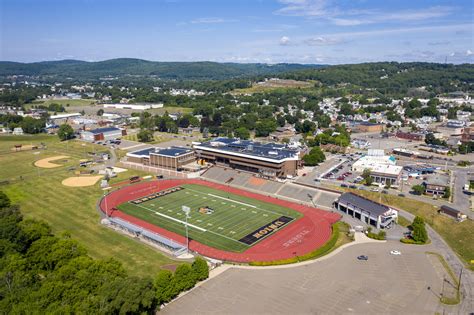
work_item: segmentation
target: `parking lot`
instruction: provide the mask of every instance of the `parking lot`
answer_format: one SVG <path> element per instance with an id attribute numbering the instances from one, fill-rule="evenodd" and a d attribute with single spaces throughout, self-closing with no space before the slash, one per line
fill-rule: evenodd
<path id="1" fill-rule="evenodd" d="M 265 268 L 261 270 L 249 269 L 230 269 L 165 307 L 162 311 L 166 314 L 187 314 L 191 313 L 210 314 L 341 314 L 347 313 L 362 314 L 418 314 L 451 313 L 455 309 L 440 305 L 438 301 L 442 288 L 443 276 L 436 261 L 429 259 L 425 251 L 432 250 L 431 246 L 417 246 L 403 245 L 396 241 L 389 241 L 385 243 L 374 243 L 351 246 L 332 257 L 303 266 L 280 269 Z M 368 261 L 357 260 L 358 255 L 368 255 Z M 391 250 L 400 250 L 402 255 L 390 255 Z"/>

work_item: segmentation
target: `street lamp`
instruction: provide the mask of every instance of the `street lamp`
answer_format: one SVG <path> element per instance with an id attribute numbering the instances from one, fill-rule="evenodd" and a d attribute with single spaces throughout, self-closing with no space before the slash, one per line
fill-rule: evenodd
<path id="1" fill-rule="evenodd" d="M 187 253 L 189 253 L 189 244 L 188 227 L 188 222 L 189 214 L 191 209 L 188 207 L 183 205 L 182 208 L 182 210 L 185 214 L 185 225 L 186 241 L 186 245 Z"/>

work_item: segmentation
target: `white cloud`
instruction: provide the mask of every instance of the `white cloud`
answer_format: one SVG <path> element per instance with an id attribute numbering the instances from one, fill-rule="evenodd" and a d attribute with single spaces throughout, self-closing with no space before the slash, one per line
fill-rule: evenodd
<path id="1" fill-rule="evenodd" d="M 327 0 L 279 0 L 280 3 L 285 6 L 274 13 L 280 15 L 299 16 L 322 16 L 328 13 L 326 9 L 327 7 Z"/>
<path id="2" fill-rule="evenodd" d="M 470 49 L 468 49 L 465 54 L 467 55 L 465 56 L 470 56 L 474 54 Z"/>
<path id="3" fill-rule="evenodd" d="M 340 26 L 352 26 L 368 24 L 391 22 L 403 22 L 428 20 L 449 15 L 454 11 L 454 7 L 444 6 L 435 6 L 413 10 L 386 11 L 375 9 L 366 9 L 356 10 L 338 7 L 330 0 L 278 0 L 284 6 L 273 13 L 273 14 L 291 16 L 301 16 L 311 18 L 318 18 L 325 19 L 334 24 Z"/>
<path id="4" fill-rule="evenodd" d="M 304 41 L 307 45 L 313 46 L 317 46 L 334 45 L 342 43 L 344 41 L 340 38 L 328 37 L 319 36 L 317 37 L 309 38 Z"/>
<path id="5" fill-rule="evenodd" d="M 209 24 L 222 23 L 231 22 L 235 22 L 238 20 L 230 19 L 226 19 L 214 17 L 207 17 L 203 18 L 198 18 L 191 21 L 192 24 Z"/>
<path id="6" fill-rule="evenodd" d="M 291 44 L 290 39 L 289 37 L 285 36 L 284 36 L 280 38 L 279 43 L 279 44 L 283 46 L 287 46 Z"/>

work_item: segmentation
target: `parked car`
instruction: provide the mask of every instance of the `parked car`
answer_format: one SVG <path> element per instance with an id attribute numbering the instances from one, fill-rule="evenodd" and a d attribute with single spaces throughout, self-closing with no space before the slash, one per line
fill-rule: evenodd
<path id="1" fill-rule="evenodd" d="M 401 193 L 399 193 L 398 196 L 401 197 L 405 197 L 405 194 Z"/>
<path id="2" fill-rule="evenodd" d="M 389 254 L 394 255 L 401 255 L 401 252 L 397 250 L 393 250 L 389 252 L 391 253 Z"/>
<path id="3" fill-rule="evenodd" d="M 368 256 L 366 255 L 361 255 L 357 257 L 358 260 L 362 260 L 367 261 L 368 260 Z"/>

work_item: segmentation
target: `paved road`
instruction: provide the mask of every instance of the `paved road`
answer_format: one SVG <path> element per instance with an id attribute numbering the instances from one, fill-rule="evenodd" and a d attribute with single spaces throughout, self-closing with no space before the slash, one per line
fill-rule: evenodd
<path id="1" fill-rule="evenodd" d="M 461 270 L 463 270 L 463 274 L 461 291 L 464 297 L 465 297 L 462 304 L 460 314 L 468 314 L 474 311 L 474 272 L 464 268 L 464 265 L 460 259 L 441 237 L 428 225 L 427 226 L 429 236 L 431 240 L 431 244 L 435 249 L 438 252 L 443 255 L 446 260 L 450 265 L 456 275 L 460 274 Z M 400 214 L 402 215 L 411 221 L 416 217 L 410 213 L 400 209 Z"/>
<path id="2" fill-rule="evenodd" d="M 351 246 L 330 258 L 302 266 L 280 269 L 230 269 L 168 305 L 162 310 L 163 314 L 340 314 L 412 314 L 459 313 L 458 307 L 450 307 L 439 304 L 439 295 L 442 289 L 443 279 L 442 269 L 424 252 L 433 249 L 431 245 L 425 246 L 416 246 L 404 245 L 394 241 L 383 243 L 373 243 Z M 355 258 L 362 253 L 369 256 L 369 261 L 360 261 Z M 393 249 L 401 250 L 402 256 L 393 256 L 388 253 Z"/>
<path id="3" fill-rule="evenodd" d="M 464 193 L 463 188 L 466 183 L 468 183 L 467 179 L 468 179 L 468 168 L 461 169 L 463 168 L 457 168 L 453 173 L 453 181 L 454 179 L 453 188 L 453 206 L 461 211 L 465 213 L 472 218 L 474 213 L 472 211 L 470 201 L 470 196 Z"/>

